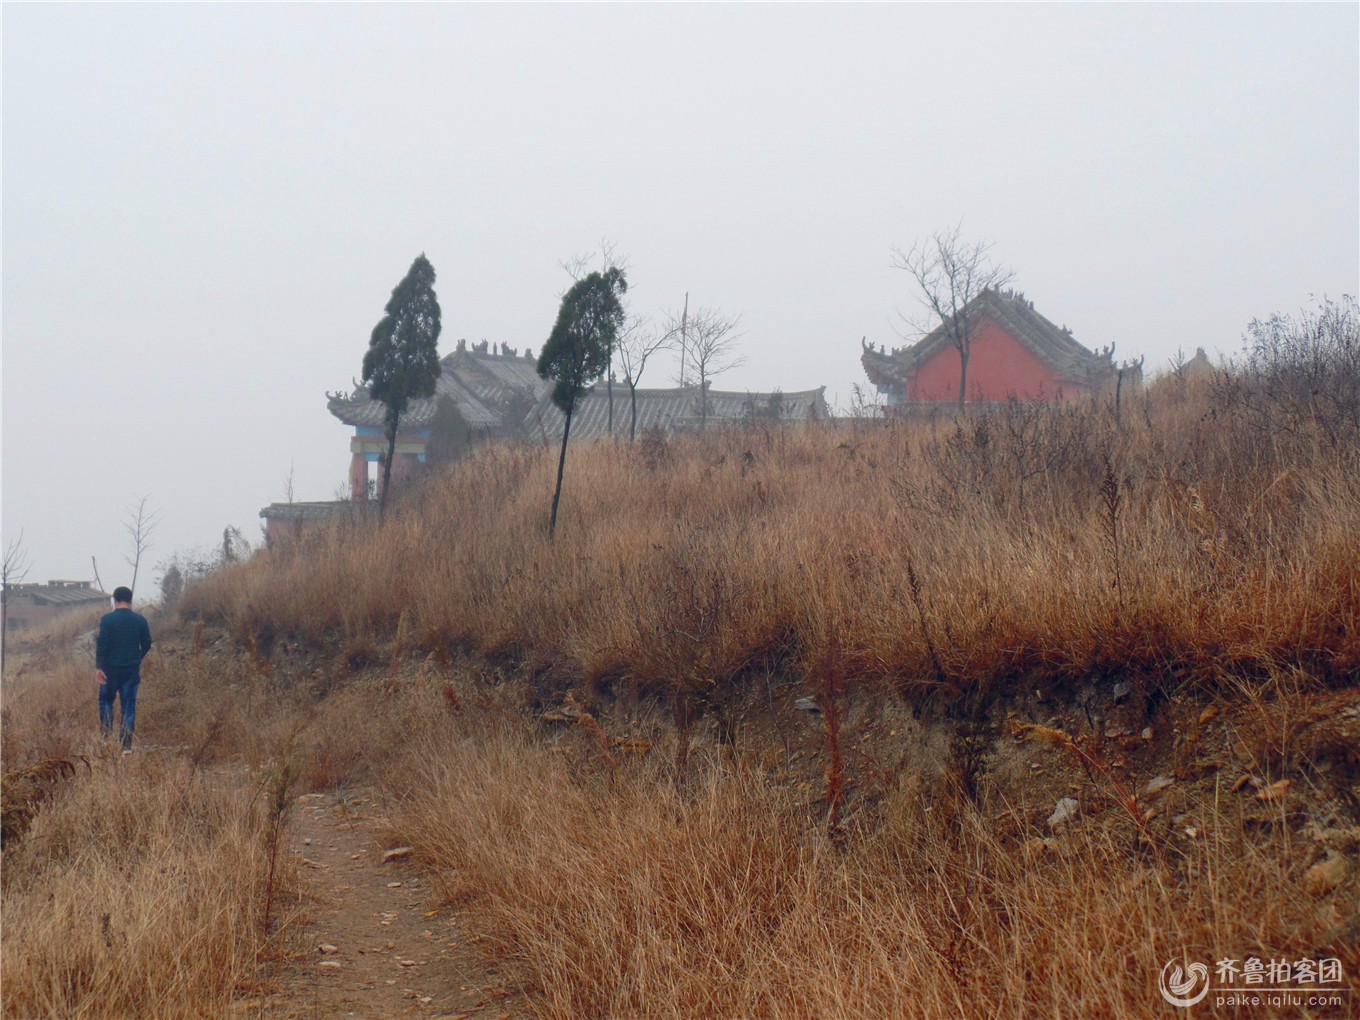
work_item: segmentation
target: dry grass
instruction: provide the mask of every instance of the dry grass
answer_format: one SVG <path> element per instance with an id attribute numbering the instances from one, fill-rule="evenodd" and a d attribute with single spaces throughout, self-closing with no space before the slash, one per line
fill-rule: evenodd
<path id="1" fill-rule="evenodd" d="M 138 738 L 174 747 L 161 758 L 115 764 L 89 749 L 95 698 L 85 665 L 63 665 L 5 688 L 6 769 L 87 753 L 93 771 L 57 786 L 5 863 L 5 1009 L 9 1015 L 217 1015 L 273 950 L 281 840 L 291 782 L 334 787 L 378 777 L 399 806 L 396 822 L 488 952 L 515 970 L 542 1016 L 1142 1016 L 1159 1009 L 1155 978 L 1169 958 L 1340 956 L 1354 982 L 1360 758 L 1360 440 L 1297 393 L 1286 417 L 1266 414 L 1246 375 L 1237 390 L 1167 385 L 1122 405 L 1008 406 L 959 420 L 788 426 L 572 450 L 556 540 L 545 528 L 555 464 L 548 449 L 503 446 L 463 460 L 389 510 L 386 522 L 347 518 L 194 584 L 179 604 L 192 631 L 148 660 Z M 1327 890 L 1307 879 L 1325 853 L 1342 853 L 1348 870 Z M 1078 819 L 1052 834 L 1044 819 L 1069 792 L 1082 802 Z M 260 777 L 250 789 L 211 779 L 243 761 Z M 1178 780 L 1158 801 L 1134 795 L 1157 772 Z M 819 700 L 819 717 L 793 711 L 799 694 Z"/>
<path id="2" fill-rule="evenodd" d="M 887 684 L 920 701 L 1029 677 L 1137 676 L 1213 685 L 1294 669 L 1325 683 L 1344 683 L 1360 670 L 1360 445 L 1335 446 L 1302 432 L 1263 438 L 1246 415 L 1170 390 L 1124 403 L 1119 424 L 1104 405 L 1013 406 L 962 421 L 769 428 L 671 440 L 665 459 L 607 443 L 572 451 L 556 542 L 545 533 L 553 464 L 545 449 L 493 448 L 460 463 L 395 509 L 381 529 L 350 520 L 228 570 L 190 590 L 182 604 L 189 615 L 225 622 L 249 648 L 286 634 L 319 647 L 354 647 L 372 662 L 390 640 L 427 653 L 468 647 L 491 659 L 522 664 L 552 684 L 660 689 L 702 705 L 722 698 L 760 667 L 808 673 L 826 658 L 832 633 L 851 685 Z"/>
<path id="3" fill-rule="evenodd" d="M 4 850 L 4 1016 L 203 1018 L 226 1013 L 232 999 L 262 978 L 262 961 L 277 944 L 267 937 L 258 911 L 266 879 L 261 842 L 264 811 L 251 787 L 191 770 L 184 762 L 135 757 L 121 761 L 105 757 L 37 814 L 23 841 Z"/>
<path id="4" fill-rule="evenodd" d="M 992 1017 L 1153 1015 L 1160 1007 L 1155 978 L 1168 958 L 1311 956 L 1354 901 L 1354 884 L 1320 903 L 1302 887 L 1301 876 L 1318 848 L 1290 832 L 1284 806 L 1229 794 L 1225 784 L 1201 784 L 1180 803 L 1195 837 L 1159 822 L 1155 853 L 1114 799 L 1083 791 L 1086 812 L 1068 832 L 1046 842 L 1012 823 L 1025 807 L 994 793 L 979 809 L 914 770 L 905 772 L 840 841 L 828 840 L 796 788 L 742 762 L 707 760 L 683 793 L 652 765 L 596 776 L 574 752 L 503 732 L 436 738 L 418 749 L 401 784 L 406 796 L 401 834 L 443 878 L 445 895 L 463 907 L 486 952 L 515 964 L 540 1016 Z M 1329 947 L 1354 977 L 1360 957 L 1349 942 Z"/>
<path id="5" fill-rule="evenodd" d="M 270 972 L 285 951 L 289 924 L 297 909 L 292 866 L 277 853 L 285 818 L 288 774 L 276 749 L 264 749 L 272 729 L 247 742 L 238 709 L 224 714 L 233 680 L 185 670 L 167 648 L 145 663 L 136 754 L 123 759 L 115 746 L 97 740 L 96 690 L 90 663 L 48 650 L 19 676 L 6 678 L 3 720 L 5 838 L 3 856 L 3 1016 L 194 1018 L 225 1015 L 234 1001 L 270 984 Z M 186 740 L 213 715 L 235 719 L 237 728 L 219 728 L 216 753 L 194 759 Z M 208 760 L 229 761 L 257 748 L 261 768 L 233 764 L 205 767 Z"/>

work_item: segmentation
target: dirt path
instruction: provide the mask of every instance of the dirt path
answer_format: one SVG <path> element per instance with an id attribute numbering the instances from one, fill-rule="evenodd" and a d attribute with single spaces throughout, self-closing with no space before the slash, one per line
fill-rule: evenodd
<path id="1" fill-rule="evenodd" d="M 406 859 L 384 860 L 381 811 L 369 791 L 352 792 L 343 798 L 330 794 L 303 794 L 294 807 L 291 851 L 301 863 L 300 871 L 313 905 L 303 941 L 311 956 L 291 968 L 267 1017 L 318 1018 L 354 1017 L 375 1020 L 404 1017 L 434 1017 L 485 1020 L 523 1016 L 522 1001 L 508 992 L 465 943 L 456 914 L 436 905 L 420 870 Z"/>

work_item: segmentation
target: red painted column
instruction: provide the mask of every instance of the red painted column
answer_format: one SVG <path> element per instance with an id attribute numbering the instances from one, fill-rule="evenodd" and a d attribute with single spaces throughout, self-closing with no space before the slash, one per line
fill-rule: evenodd
<path id="1" fill-rule="evenodd" d="M 361 502 L 367 499 L 368 489 L 368 463 L 364 454 L 355 452 L 352 457 L 350 473 L 351 499 L 356 502 Z"/>
<path id="2" fill-rule="evenodd" d="M 391 481 L 392 488 L 394 492 L 405 485 L 410 477 L 414 459 L 412 455 L 403 453 L 397 453 L 392 466 Z"/>

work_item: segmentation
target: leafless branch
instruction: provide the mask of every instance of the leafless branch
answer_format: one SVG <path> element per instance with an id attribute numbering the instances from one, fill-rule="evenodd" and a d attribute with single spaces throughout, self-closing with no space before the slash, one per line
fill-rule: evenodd
<path id="1" fill-rule="evenodd" d="M 675 330 L 658 332 L 649 320 L 637 314 L 629 318 L 616 342 L 616 350 L 624 375 L 624 379 L 630 390 L 631 410 L 629 440 L 634 441 L 636 437 L 636 391 L 647 363 L 651 356 L 661 350 L 671 348 L 675 342 Z"/>
<path id="2" fill-rule="evenodd" d="M 141 557 L 150 547 L 150 540 L 158 522 L 157 514 L 149 508 L 149 495 L 143 495 L 136 504 L 128 509 L 123 525 L 131 543 L 131 555 L 125 558 L 126 563 L 134 569 L 130 588 L 135 593 Z"/>
<path id="3" fill-rule="evenodd" d="M 707 392 L 713 378 L 744 363 L 746 358 L 735 349 L 744 335 L 740 329 L 741 315 L 726 315 L 708 307 L 689 312 L 684 323 L 685 344 L 681 354 L 681 379 L 685 378 L 688 368 L 697 378 L 700 394 L 700 423 L 703 428 L 707 418 Z M 681 331 L 682 315 L 670 312 L 667 321 L 667 332 L 673 334 Z"/>
<path id="4" fill-rule="evenodd" d="M 11 585 L 20 583 L 27 575 L 31 567 L 30 555 L 23 542 L 23 530 L 20 535 L 6 545 L 3 563 L 3 572 L 0 576 L 0 590 L 0 636 L 0 674 L 3 674 L 4 662 L 4 650 L 8 643 L 8 623 L 9 589 Z"/>
<path id="5" fill-rule="evenodd" d="M 961 224 L 940 230 L 908 249 L 894 248 L 893 267 L 906 271 L 915 283 L 919 302 L 926 313 L 925 320 L 914 320 L 903 314 L 903 319 L 921 336 L 940 328 L 961 357 L 959 404 L 961 408 L 966 400 L 967 367 L 976 324 L 967 313 L 968 306 L 986 290 L 999 290 L 1014 278 L 1013 272 L 990 261 L 993 242 L 970 242 L 963 240 Z"/>
<path id="6" fill-rule="evenodd" d="M 19 583 L 26 577 L 31 567 L 30 553 L 24 545 L 24 534 L 21 529 L 20 535 L 6 545 L 3 563 L 3 584 L 6 588 L 11 584 Z"/>
<path id="7" fill-rule="evenodd" d="M 559 262 L 559 266 L 571 279 L 573 284 L 592 271 L 590 264 L 598 259 L 597 268 L 600 273 L 606 272 L 610 268 L 618 268 L 626 273 L 631 267 L 629 256 L 617 254 L 617 243 L 603 237 L 599 244 L 598 252 L 579 253 Z"/>

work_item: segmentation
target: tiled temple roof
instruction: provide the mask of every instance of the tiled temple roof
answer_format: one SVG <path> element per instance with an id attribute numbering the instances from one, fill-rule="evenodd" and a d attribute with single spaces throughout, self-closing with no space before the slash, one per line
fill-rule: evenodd
<path id="1" fill-rule="evenodd" d="M 10 583 L 6 589 L 6 598 L 11 601 L 30 600 L 36 604 L 71 605 L 106 603 L 111 599 L 110 595 L 95 588 L 91 582 L 81 581 L 50 581 L 46 584 L 30 583 Z"/>
<path id="2" fill-rule="evenodd" d="M 279 502 L 273 503 L 259 512 L 260 518 L 301 522 L 325 520 L 341 511 L 352 511 L 354 503 L 350 500 L 335 501 Z"/>
<path id="3" fill-rule="evenodd" d="M 829 417 L 823 388 L 779 394 L 708 390 L 707 422 L 714 425 L 772 417 L 772 406 L 778 408 L 780 419 L 787 421 L 806 420 L 810 417 Z M 698 428 L 702 418 L 697 386 L 671 389 L 637 389 L 637 432 L 652 428 L 674 431 Z M 578 400 L 573 417 L 571 434 L 573 438 L 589 438 L 608 434 L 609 411 L 608 390 L 605 382 L 598 382 Z M 561 437 L 565 417 L 552 401 L 549 393 L 544 396 L 531 414 L 527 428 L 528 434 Z M 630 394 L 627 384 L 614 382 L 614 434 L 627 434 L 631 416 Z"/>
<path id="4" fill-rule="evenodd" d="M 1005 329 L 1049 367 L 1058 377 L 1087 385 L 1097 385 L 1114 373 L 1113 348 L 1094 353 L 1075 339 L 1069 329 L 1059 327 L 1038 312 L 1022 293 L 988 289 L 974 299 L 964 311 L 973 325 L 983 318 L 989 318 Z M 870 380 L 879 385 L 902 381 L 906 373 L 923 364 L 952 343 L 943 324 L 914 344 L 885 353 L 866 347 L 862 354 L 861 362 Z"/>
<path id="5" fill-rule="evenodd" d="M 452 401 L 468 425 L 484 428 L 497 427 L 503 418 L 488 406 L 484 397 L 490 395 L 485 389 L 481 395 L 469 383 L 464 372 L 455 370 L 461 365 L 454 360 L 467 352 L 457 352 L 441 360 L 441 374 L 436 383 L 436 396 L 411 401 L 403 417 L 404 428 L 428 428 L 433 420 L 439 397 L 445 397 Z M 359 386 L 350 394 L 328 394 L 328 410 L 347 425 L 382 428 L 385 424 L 385 407 L 381 402 L 372 400 L 367 386 Z"/>
<path id="6" fill-rule="evenodd" d="M 430 427 L 441 397 L 451 400 L 466 423 L 475 428 L 536 437 L 561 435 L 563 416 L 551 400 L 552 384 L 538 376 L 536 360 L 502 345 L 476 344 L 470 349 L 461 342 L 459 348 L 441 360 L 441 374 L 436 386 L 436 397 L 413 400 L 403 418 L 403 430 Z M 818 389 L 781 394 L 709 391 L 707 417 L 712 422 L 744 420 L 753 416 L 770 417 L 774 405 L 783 420 L 802 420 L 812 416 L 828 417 L 823 387 Z M 656 426 L 668 430 L 698 427 L 701 418 L 696 387 L 669 389 L 638 389 L 638 431 Z M 384 428 L 385 405 L 370 398 L 367 387 L 357 386 L 351 394 L 327 394 L 330 413 L 349 426 Z M 606 383 L 598 382 L 581 398 L 573 418 L 572 437 L 587 438 L 608 433 L 608 400 Z M 626 432 L 631 415 L 628 385 L 614 382 L 614 432 Z"/>

